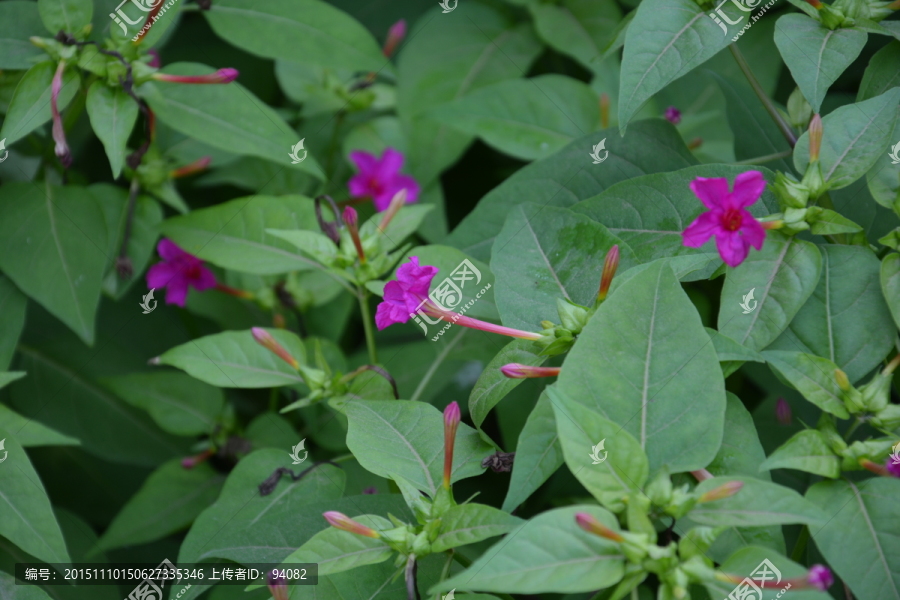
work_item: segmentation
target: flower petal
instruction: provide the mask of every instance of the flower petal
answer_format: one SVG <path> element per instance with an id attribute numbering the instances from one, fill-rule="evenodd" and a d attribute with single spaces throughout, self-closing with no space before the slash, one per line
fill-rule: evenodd
<path id="1" fill-rule="evenodd" d="M 356 197 L 366 197 L 371 195 L 370 182 L 371 176 L 365 173 L 360 173 L 353 176 L 348 182 L 349 191 L 351 196 Z"/>
<path id="2" fill-rule="evenodd" d="M 386 185 L 398 174 L 404 163 L 404 155 L 396 149 L 388 147 L 384 151 L 378 163 L 377 170 L 377 177 Z"/>
<path id="3" fill-rule="evenodd" d="M 373 194 L 369 193 L 372 197 L 373 203 L 377 212 L 384 212 L 389 206 L 394 194 L 390 188 L 383 188 L 378 192 Z"/>
<path id="4" fill-rule="evenodd" d="M 187 253 L 168 238 L 164 238 L 159 241 L 157 248 L 157 251 L 161 258 L 166 261 L 173 261 L 189 253 Z"/>
<path id="5" fill-rule="evenodd" d="M 377 168 L 379 162 L 376 156 L 363 151 L 352 151 L 349 156 L 351 160 L 355 163 L 360 173 L 368 174 L 370 177 Z"/>
<path id="6" fill-rule="evenodd" d="M 723 203 L 727 198 L 729 193 L 728 188 L 728 180 L 724 178 L 712 178 L 696 177 L 690 184 L 691 190 L 706 207 L 711 209 L 723 207 Z"/>
<path id="7" fill-rule="evenodd" d="M 766 187 L 766 182 L 761 172 L 753 170 L 745 172 L 740 174 L 735 178 L 734 189 L 730 196 L 730 205 L 735 208 L 743 208 L 752 205 L 759 199 Z"/>
<path id="8" fill-rule="evenodd" d="M 417 201 L 420 191 L 420 187 L 414 178 L 407 175 L 397 174 L 389 186 L 390 190 L 389 194 L 391 198 L 402 189 L 406 189 L 407 193 L 406 203 L 414 203 Z"/>
<path id="9" fill-rule="evenodd" d="M 759 222 L 747 211 L 744 211 L 743 222 L 740 231 L 746 243 L 753 247 L 757 250 L 761 250 L 765 239 L 765 230 Z"/>
<path id="10" fill-rule="evenodd" d="M 146 278 L 148 288 L 159 289 L 165 288 L 179 272 L 169 264 L 165 262 L 161 262 L 154 265 L 148 270 Z"/>
<path id="11" fill-rule="evenodd" d="M 722 229 L 719 219 L 719 211 L 709 211 L 701 214 L 684 230 L 682 234 L 684 246 L 698 248 L 704 245 L 709 239 L 712 236 Z"/>
<path id="12" fill-rule="evenodd" d="M 203 291 L 215 287 L 217 283 L 214 273 L 204 266 L 200 266 L 198 276 L 190 281 L 190 284 L 198 291 Z"/>
<path id="13" fill-rule="evenodd" d="M 728 265 L 732 267 L 737 267 L 745 260 L 749 252 L 749 245 L 743 237 L 737 231 L 733 232 L 722 230 L 716 234 L 716 245 L 721 258 Z"/>
<path id="14" fill-rule="evenodd" d="M 172 279 L 167 287 L 166 304 L 176 304 L 184 308 L 188 291 L 188 284 L 187 280 L 181 277 L 176 277 Z"/>
<path id="15" fill-rule="evenodd" d="M 376 326 L 380 331 L 393 324 L 400 323 L 405 323 L 410 319 L 409 311 L 387 302 L 381 302 L 377 308 L 375 318 Z"/>

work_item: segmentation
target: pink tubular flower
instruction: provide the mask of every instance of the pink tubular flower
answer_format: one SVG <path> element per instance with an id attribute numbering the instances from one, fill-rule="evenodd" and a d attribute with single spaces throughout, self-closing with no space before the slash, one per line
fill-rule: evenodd
<path id="1" fill-rule="evenodd" d="M 274 338 L 271 334 L 264 329 L 257 327 L 252 327 L 251 332 L 252 336 L 256 342 L 276 355 L 290 365 L 295 369 L 299 369 L 299 362 L 282 346 Z"/>
<path id="2" fill-rule="evenodd" d="M 157 72 L 151 76 L 154 80 L 176 83 L 201 84 L 223 84 L 232 82 L 238 77 L 239 73 L 236 69 L 230 68 L 224 68 L 218 70 L 214 73 L 208 75 L 196 76 L 185 76 L 166 74 Z"/>
<path id="3" fill-rule="evenodd" d="M 679 124 L 681 120 L 681 113 L 675 106 L 669 106 L 665 111 L 665 118 L 670 122 L 675 125 Z"/>
<path id="4" fill-rule="evenodd" d="M 330 525 L 336 528 L 366 537 L 379 538 L 380 534 L 376 531 L 356 521 L 337 511 L 329 511 L 322 514 Z"/>
<path id="5" fill-rule="evenodd" d="M 561 370 L 559 367 L 544 367 L 532 366 L 516 363 L 511 363 L 502 366 L 500 370 L 506 377 L 515 379 L 534 378 L 558 376 Z"/>
<path id="6" fill-rule="evenodd" d="M 823 565 L 817 564 L 810 567 L 807 577 L 807 582 L 819 590 L 824 591 L 828 589 L 834 582 L 834 578 L 829 568 L 828 568 Z"/>
<path id="7" fill-rule="evenodd" d="M 407 28 L 405 20 L 401 19 L 389 28 L 388 36 L 383 48 L 383 52 L 384 56 L 389 57 L 393 54 L 397 47 L 403 40 L 407 32 Z"/>
<path id="8" fill-rule="evenodd" d="M 416 203 L 420 189 L 418 184 L 412 177 L 400 174 L 404 159 L 403 153 L 387 147 L 380 158 L 362 151 L 355 151 L 350 153 L 350 157 L 360 171 L 348 181 L 348 185 L 351 196 L 358 197 L 371 197 L 377 211 L 381 212 L 387 208 L 395 194 L 404 188 L 407 192 L 406 203 Z"/>
<path id="9" fill-rule="evenodd" d="M 55 144 L 54 152 L 64 167 L 68 168 L 72 162 L 70 150 L 68 146 L 60 113 L 58 109 L 58 98 L 61 92 L 63 75 L 66 65 L 65 61 L 60 61 L 56 71 L 52 80 L 51 93 L 52 134 Z"/>
<path id="10" fill-rule="evenodd" d="M 723 499 L 736 495 L 742 488 L 744 483 L 740 481 L 730 481 L 707 492 L 700 496 L 698 500 L 699 503 L 704 503 Z"/>
<path id="11" fill-rule="evenodd" d="M 170 176 L 174 179 L 186 177 L 203 171 L 208 168 L 208 167 L 211 162 L 211 156 L 206 156 L 170 172 Z"/>
<path id="12" fill-rule="evenodd" d="M 729 192 L 727 179 L 698 177 L 691 182 L 690 187 L 693 192 L 709 210 L 696 218 L 683 232 L 683 245 L 698 248 L 705 244 L 711 237 L 715 236 L 718 251 L 723 261 L 731 267 L 739 266 L 746 258 L 751 246 L 758 250 L 762 248 L 765 236 L 765 228 L 745 209 L 758 200 L 765 188 L 765 181 L 760 171 L 749 171 L 736 176 L 733 191 Z"/>
<path id="13" fill-rule="evenodd" d="M 189 470 L 211 458 L 216 452 L 212 449 L 208 449 L 198 454 L 190 457 L 185 457 L 181 462 L 181 466 L 185 469 Z"/>
<path id="14" fill-rule="evenodd" d="M 166 303 L 184 307 L 189 287 L 193 287 L 199 292 L 216 286 L 216 280 L 214 274 L 204 266 L 202 260 L 184 251 L 170 240 L 164 238 L 158 243 L 157 250 L 163 260 L 149 268 L 147 275 L 147 285 L 151 288 L 167 288 Z"/>
<path id="15" fill-rule="evenodd" d="M 578 512 L 575 517 L 577 526 L 588 532 L 613 541 L 620 542 L 624 541 L 624 537 L 618 533 L 601 523 L 598 519 L 587 513 Z"/>
<path id="16" fill-rule="evenodd" d="M 454 401 L 447 406 L 444 411 L 444 461 L 443 484 L 446 489 L 450 490 L 453 458 L 456 432 L 461 419 L 460 409 L 458 403 Z"/>

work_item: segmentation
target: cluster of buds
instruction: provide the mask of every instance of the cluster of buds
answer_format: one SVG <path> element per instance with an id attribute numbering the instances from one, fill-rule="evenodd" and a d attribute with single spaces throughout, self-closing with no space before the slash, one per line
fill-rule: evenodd
<path id="1" fill-rule="evenodd" d="M 869 382 L 858 388 L 852 386 L 846 374 L 841 369 L 835 369 L 835 380 L 840 390 L 840 397 L 850 414 L 861 416 L 867 420 L 871 425 L 888 433 L 900 426 L 900 406 L 890 403 L 890 397 L 893 373 L 900 364 L 900 353 L 888 363 L 882 371 L 876 373 Z"/>
<path id="2" fill-rule="evenodd" d="M 805 223 L 806 215 L 806 209 L 810 199 L 816 199 L 827 190 L 821 171 L 819 160 L 823 132 L 821 116 L 816 113 L 809 123 L 809 164 L 801 182 L 792 175 L 778 172 L 773 190 L 780 205 L 785 214 L 783 220 L 798 231 L 809 228 Z"/>
<path id="3" fill-rule="evenodd" d="M 856 20 L 843 11 L 848 9 L 854 12 L 869 12 L 867 8 L 862 7 L 869 4 L 868 0 L 838 0 L 833 5 L 826 4 L 818 0 L 806 0 L 806 2 L 816 9 L 815 17 L 827 28 L 833 30 L 839 28 L 853 27 Z"/>

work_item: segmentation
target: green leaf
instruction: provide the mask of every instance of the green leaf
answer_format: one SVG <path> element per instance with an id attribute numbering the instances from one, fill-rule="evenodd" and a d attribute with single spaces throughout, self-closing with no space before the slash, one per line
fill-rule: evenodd
<path id="1" fill-rule="evenodd" d="M 590 505 L 581 505 L 551 510 L 530 519 L 484 553 L 466 570 L 434 586 L 428 593 L 439 593 L 451 590 L 475 590 L 530 594 L 545 592 L 572 593 L 591 591 L 612 586 L 622 578 L 624 572 L 623 557 L 616 543 L 583 531 L 575 522 L 575 514 L 582 511 L 594 517 L 611 529 L 619 531 L 617 519 L 605 509 Z"/>
<path id="2" fill-rule="evenodd" d="M 383 539 L 365 537 L 331 527 L 328 527 L 315 535 L 285 559 L 283 563 L 318 563 L 318 575 L 329 575 L 367 565 L 383 562 L 392 556 L 393 551 Z M 387 530 L 395 527 L 390 521 L 377 515 L 360 515 L 349 517 L 362 524 L 377 530 Z"/>
<path id="3" fill-rule="evenodd" d="M 896 326 L 900 328 L 900 254 L 896 253 L 890 253 L 884 257 L 881 264 L 880 277 L 882 292 L 886 301 Z"/>
<path id="4" fill-rule="evenodd" d="M 835 378 L 836 365 L 828 359 L 811 354 L 788 351 L 772 351 L 763 351 L 763 356 L 772 368 L 789 382 L 808 400 L 823 410 L 843 419 L 849 418 L 849 414 L 841 398 L 841 391 Z"/>
<path id="5" fill-rule="evenodd" d="M 645 0 L 639 4 L 634 18 L 626 34 L 622 64 L 619 101 L 619 126 L 622 132 L 640 107 L 659 90 L 711 58 L 733 41 L 694 0 Z M 722 5 L 721 12 L 727 14 L 729 22 L 735 22 L 734 34 L 743 26 L 749 15 L 736 7 L 734 3 Z"/>
<path id="6" fill-rule="evenodd" d="M 96 202 L 86 188 L 71 186 L 59 187 L 29 183 L 7 183 L 0 193 L 0 268 L 25 293 L 44 307 L 74 331 L 89 345 L 93 343 L 95 313 L 100 298 L 101 282 L 106 261 L 107 233 L 103 216 Z"/>
<path id="7" fill-rule="evenodd" d="M 816 288 L 822 265 L 821 255 L 815 244 L 795 238 L 788 238 L 769 232 L 761 251 L 751 251 L 747 258 L 740 266 L 728 270 L 722 292 L 718 320 L 718 331 L 752 350 L 760 350 L 766 347 L 782 333 Z M 752 290 L 756 290 L 757 309 L 746 315 L 741 307 L 741 299 Z"/>
<path id="8" fill-rule="evenodd" d="M 557 300 L 563 298 L 582 306 L 593 307 L 598 292 L 604 263 L 603 258 L 613 245 L 619 244 L 620 262 L 619 269 L 623 272 L 638 263 L 628 245 L 611 233 L 601 224 L 567 209 L 527 203 L 514 208 L 497 238 L 492 251 L 491 268 L 497 277 L 496 294 L 498 307 L 504 326 L 533 331 L 541 330 L 540 322 L 544 320 L 559 321 Z"/>
<path id="9" fill-rule="evenodd" d="M 717 355 L 720 362 L 765 362 L 765 359 L 759 353 L 739 344 L 732 339 L 711 328 L 705 328 L 711 339 Z"/>
<path id="10" fill-rule="evenodd" d="M 796 523 L 814 525 L 826 522 L 829 518 L 820 509 L 792 489 L 773 483 L 746 476 L 720 476 L 705 480 L 696 487 L 695 493 L 702 494 L 731 481 L 739 481 L 744 484 L 738 493 L 728 498 L 697 504 L 689 513 L 690 518 L 698 523 L 710 526 L 743 526 L 752 527 Z"/>
<path id="11" fill-rule="evenodd" d="M 146 410 L 161 428 L 176 435 L 191 436 L 213 433 L 224 406 L 224 397 L 220 390 L 179 372 L 156 372 L 154 373 L 134 373 L 107 379 L 102 382 L 117 395 L 133 406 Z"/>
<path id="12" fill-rule="evenodd" d="M 882 48 L 872 56 L 862 78 L 857 97 L 857 102 L 870 99 L 880 95 L 900 85 L 900 41 L 893 40 Z"/>
<path id="13" fill-rule="evenodd" d="M 512 512 L 544 483 L 564 462 L 561 445 L 558 440 L 557 427 L 551 403 L 546 394 L 542 393 L 535 407 L 531 412 L 518 438 L 515 459 L 508 491 L 502 507 L 504 511 Z"/>
<path id="14" fill-rule="evenodd" d="M 315 229 L 317 225 L 312 200 L 303 196 L 248 196 L 169 219 L 162 226 L 162 232 L 186 251 L 223 268 L 261 275 L 277 274 L 315 268 L 313 261 L 297 253 L 292 245 L 265 232 L 269 228 Z"/>
<path id="15" fill-rule="evenodd" d="M 868 189 L 873 199 L 882 206 L 889 209 L 893 209 L 897 200 L 900 196 L 900 175 L 892 158 L 894 154 L 900 155 L 900 148 L 896 144 L 900 142 L 900 118 L 894 121 L 894 130 L 890 137 L 890 151 L 881 153 L 866 175 Z M 896 223 L 896 219 L 892 219 L 886 223 Z"/>
<path id="16" fill-rule="evenodd" d="M 289 155 L 292 147 L 304 136 L 295 132 L 278 113 L 237 82 L 215 85 L 189 85 L 178 83 L 152 81 L 144 84 L 139 90 L 142 97 L 147 101 L 159 120 L 179 132 L 214 147 L 236 153 L 264 158 L 293 169 L 302 170 L 320 179 L 325 176 L 311 153 L 299 164 L 293 164 Z M 179 75 L 201 75 L 210 73 L 211 68 L 197 63 L 175 63 L 164 68 L 165 73 Z"/>
<path id="17" fill-rule="evenodd" d="M 823 133 L 820 161 L 822 175 L 831 189 L 846 187 L 866 173 L 891 144 L 890 136 L 897 116 L 900 99 L 900 88 L 894 88 L 874 98 L 837 108 L 822 119 Z M 807 131 L 799 139 L 794 150 L 794 165 L 799 173 L 805 172 L 809 159 L 809 140 Z"/>
<path id="18" fill-rule="evenodd" d="M 14 576 L 0 571 L 0 599 L 7 600 L 51 600 L 51 597 L 42 588 L 32 585 L 21 585 L 17 583 Z"/>
<path id="19" fill-rule="evenodd" d="M 441 515 L 441 524 L 437 534 L 437 538 L 432 543 L 432 552 L 442 552 L 456 547 L 474 543 L 510 532 L 525 521 L 504 511 L 485 505 L 471 503 L 452 507 Z"/>
<path id="20" fill-rule="evenodd" d="M 9 371 L 5 372 L 0 372 L 0 388 L 2 388 L 13 382 L 26 376 L 27 373 L 23 371 Z"/>
<path id="21" fill-rule="evenodd" d="M 843 233 L 854 233 L 864 230 L 861 226 L 832 210 L 820 208 L 819 214 L 809 215 L 810 231 L 812 234 L 825 236 Z"/>
<path id="22" fill-rule="evenodd" d="M 820 527 L 811 528 L 810 533 L 819 550 L 837 574 L 850 588 L 856 598 L 888 599 L 900 597 L 900 571 L 894 558 L 900 553 L 900 505 L 896 502 L 900 489 L 900 479 L 874 477 L 859 482 L 841 481 L 819 482 L 807 490 L 807 498 L 827 513 L 839 517 Z"/>
<path id="23" fill-rule="evenodd" d="M 541 366 L 548 357 L 540 355 L 541 347 L 529 340 L 515 339 L 503 347 L 490 362 L 482 372 L 471 392 L 468 405 L 473 422 L 480 428 L 490 410 L 500 402 L 506 395 L 523 382 L 523 380 L 509 378 L 502 374 L 499 367 L 511 363 L 517 363 L 532 366 Z"/>
<path id="24" fill-rule="evenodd" d="M 4 405 L 0 404 L 0 422 L 4 423 L 4 428 L 15 436 L 18 442 L 24 447 L 53 446 L 78 446 L 81 442 L 77 439 L 60 433 L 38 422 L 18 414 Z M 8 373 L 0 373 L 0 381 L 3 375 Z"/>
<path id="25" fill-rule="evenodd" d="M 627 281 L 603 303 L 583 331 L 565 360 L 557 385 L 561 391 L 584 403 L 604 417 L 620 425 L 639 442 L 649 459 L 651 473 L 667 464 L 671 472 L 688 471 L 705 467 L 715 455 L 720 444 L 726 403 L 723 377 L 714 348 L 693 305 L 666 263 L 657 261 Z"/>
<path id="26" fill-rule="evenodd" d="M 54 36 L 61 31 L 71 34 L 79 34 L 83 28 L 91 23 L 93 11 L 93 2 L 89 0 L 38 0 L 38 7 L 42 21 L 49 32 Z"/>
<path id="27" fill-rule="evenodd" d="M 796 563 L 769 548 L 745 545 L 739 549 L 720 566 L 721 571 L 741 577 L 748 577 L 755 573 L 765 559 L 771 562 L 781 574 L 777 582 L 771 579 L 766 582 L 771 586 L 775 582 L 774 587 L 763 588 L 757 593 L 751 592 L 751 596 L 760 600 L 779 600 L 779 595 L 794 600 L 828 600 L 833 597 L 827 593 L 814 589 L 798 589 L 794 583 L 785 595 L 784 589 L 788 586 L 785 580 L 803 580 L 807 575 L 808 571 L 807 567 Z M 726 598 L 735 591 L 736 587 L 734 583 L 720 581 L 713 579 L 704 584 L 710 598 Z M 744 589 L 753 589 L 744 585 Z"/>
<path id="28" fill-rule="evenodd" d="M 138 545 L 161 539 L 190 525 L 217 497 L 225 479 L 207 464 L 200 464 L 191 469 L 184 469 L 179 458 L 166 463 L 150 474 L 141 488 L 128 502 L 115 517 L 98 542 L 97 550 L 105 551 L 126 546 Z"/>
<path id="29" fill-rule="evenodd" d="M 573 140 L 599 128 L 598 97 L 588 86 L 572 78 L 554 74 L 549 74 L 526 80 L 508 80 L 482 88 L 460 99 L 443 105 L 428 114 L 433 119 L 470 135 L 480 137 L 489 145 L 502 152 L 524 160 L 533 160 L 551 155 Z"/>
<path id="30" fill-rule="evenodd" d="M 823 259 L 822 275 L 815 290 L 791 322 L 789 326 L 768 348 L 774 350 L 801 351 L 827 358 L 847 373 L 851 382 L 857 381 L 879 364 L 892 347 L 895 334 L 890 312 L 879 289 L 879 265 L 877 257 L 866 247 L 841 245 L 820 245 L 819 249 Z"/>
<path id="31" fill-rule="evenodd" d="M 9 146 L 51 120 L 51 86 L 56 67 L 53 62 L 42 62 L 31 67 L 20 80 L 10 102 L 3 124 L 0 128 L 0 139 L 4 139 Z M 70 68 L 64 71 L 62 85 L 58 100 L 58 110 L 63 111 L 74 97 L 80 86 L 80 80 L 76 69 Z"/>
<path id="32" fill-rule="evenodd" d="M 774 37 L 775 43 L 800 90 L 812 107 L 815 114 L 821 112 L 821 105 L 829 88 L 859 55 L 867 40 L 867 34 L 862 31 L 847 28 L 829 29 L 816 20 L 807 16 L 798 14 L 788 14 L 780 17 L 777 22 Z"/>
<path id="33" fill-rule="evenodd" d="M 27 69 L 31 67 L 34 59 L 45 56 L 44 51 L 30 42 L 29 37 L 41 32 L 42 23 L 36 3 L 29 1 L 10 0 L 0 4 L 0 69 Z"/>
<path id="34" fill-rule="evenodd" d="M 751 169 L 745 166 L 729 165 L 699 165 L 669 172 L 639 176 L 617 184 L 595 196 L 579 202 L 571 209 L 601 223 L 630 246 L 639 262 L 645 262 L 666 257 L 707 254 L 715 252 L 714 241 L 700 249 L 689 248 L 683 245 L 682 231 L 706 209 L 690 189 L 690 183 L 697 177 L 722 177 L 728 179 L 730 188 L 736 176 Z M 768 188 L 761 197 L 761 201 L 748 208 L 758 218 L 778 210 L 774 196 Z M 774 173 L 764 168 L 755 168 L 762 172 L 768 183 L 774 182 Z M 629 132 L 629 136 L 634 134 L 635 125 Z"/>
<path id="35" fill-rule="evenodd" d="M 606 130 L 586 136 L 573 142 L 555 154 L 520 169 L 481 199 L 475 208 L 443 243 L 457 247 L 473 257 L 483 260 L 488 260 L 495 239 L 513 208 L 522 202 L 533 202 L 546 206 L 570 207 L 580 201 L 595 196 L 616 183 L 647 174 L 681 169 L 697 163 L 673 126 L 664 120 L 649 120 L 635 123 L 629 131 L 627 138 L 621 138 L 612 130 Z M 592 147 L 605 139 L 608 158 L 600 165 L 593 165 L 589 155 Z"/>
<path id="36" fill-rule="evenodd" d="M 569 397 L 552 385 L 545 390 L 553 408 L 560 443 L 566 463 L 572 473 L 599 502 L 611 510 L 621 512 L 625 507 L 623 498 L 634 492 L 639 492 L 647 481 L 649 470 L 647 457 L 637 440 L 622 427 Z M 594 454 L 600 458 L 600 462 L 593 458 Z"/>
<path id="37" fill-rule="evenodd" d="M 42 561 L 50 563 L 68 563 L 70 560 L 64 540 L 43 484 L 18 440 L 6 430 L 0 430 L 0 439 L 5 440 L 4 448 L 8 454 L 3 465 L 3 475 L 0 481 L 0 534 L 21 549 Z"/>
<path id="38" fill-rule="evenodd" d="M 840 458 L 836 455 L 822 432 L 814 429 L 809 429 L 798 432 L 772 453 L 760 467 L 760 469 L 769 470 L 783 468 L 795 469 L 834 479 L 839 477 L 841 472 Z"/>
<path id="39" fill-rule="evenodd" d="M 316 0 L 222 0 L 203 13 L 212 28 L 221 39 L 260 57 L 292 61 L 301 60 L 305 64 L 372 72 L 391 71 L 390 62 L 383 56 L 377 42 L 365 27 L 343 11 L 327 3 Z"/>
<path id="40" fill-rule="evenodd" d="M 12 361 L 18 341 L 25 323 L 27 299 L 9 279 L 0 274 L 0 371 L 8 369 Z"/>
<path id="41" fill-rule="evenodd" d="M 125 159 L 127 142 L 136 122 L 139 110 L 137 103 L 120 87 L 110 88 L 105 82 L 98 80 L 93 83 L 88 91 L 86 105 L 92 128 L 103 144 L 109 159 L 114 179 L 119 178 Z"/>
<path id="42" fill-rule="evenodd" d="M 373 473 L 386 478 L 395 473 L 406 479 L 418 488 L 433 497 L 442 481 L 444 459 L 443 416 L 434 406 L 422 402 L 400 401 L 375 401 L 361 400 L 349 402 L 344 408 L 349 424 L 346 441 L 348 447 L 363 467 Z M 482 440 L 477 431 L 461 423 L 457 431 L 450 482 L 483 474 L 482 460 L 494 451 Z"/>
<path id="43" fill-rule="evenodd" d="M 603 54 L 615 38 L 616 26 L 622 19 L 622 12 L 616 3 L 608 0 L 599 3 L 589 0 L 565 0 L 558 5 L 554 4 L 532 3 L 528 7 L 534 20 L 534 26 L 541 39 L 554 49 L 573 58 L 586 68 L 592 70 L 597 68 Z"/>
<path id="44" fill-rule="evenodd" d="M 339 250 L 332 240 L 324 234 L 317 231 L 298 230 L 267 229 L 266 234 L 284 240 L 319 263 L 327 266 L 337 257 Z"/>
<path id="45" fill-rule="evenodd" d="M 249 330 L 231 331 L 206 336 L 172 348 L 158 357 L 158 364 L 167 364 L 184 370 L 191 376 L 218 387 L 259 388 L 292 385 L 304 382 L 299 372 L 273 353 L 257 343 Z M 302 341 L 295 333 L 282 329 L 266 329 L 300 364 L 305 364 L 305 349 Z"/>

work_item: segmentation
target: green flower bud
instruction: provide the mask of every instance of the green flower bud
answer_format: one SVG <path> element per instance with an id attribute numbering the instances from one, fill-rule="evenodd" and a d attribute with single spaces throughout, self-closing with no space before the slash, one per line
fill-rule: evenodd
<path id="1" fill-rule="evenodd" d="M 577 335 L 581 331 L 588 321 L 590 314 L 588 308 L 576 304 L 566 299 L 557 298 L 557 308 L 561 325 L 566 329 Z"/>
<path id="2" fill-rule="evenodd" d="M 715 528 L 704 526 L 697 526 L 688 531 L 686 535 L 679 540 L 678 545 L 678 553 L 682 560 L 690 561 L 694 557 L 703 557 L 720 533 L 721 528 Z"/>
<path id="3" fill-rule="evenodd" d="M 900 428 L 900 405 L 890 404 L 877 413 L 870 421 L 871 425 L 887 433 L 892 433 Z"/>
<path id="4" fill-rule="evenodd" d="M 806 128 L 813 114 L 812 107 L 805 98 L 798 86 L 791 94 L 787 103 L 787 108 L 789 120 L 791 125 L 801 130 Z"/>
<path id="5" fill-rule="evenodd" d="M 842 27 L 852 27 L 855 23 L 854 19 L 846 17 L 842 11 L 830 5 L 823 3 L 818 11 L 819 18 L 822 24 L 829 29 L 833 30 Z"/>
<path id="6" fill-rule="evenodd" d="M 883 409 L 889 404 L 892 380 L 893 376 L 892 372 L 886 375 L 880 372 L 875 374 L 872 380 L 860 388 L 862 406 L 869 412 L 877 412 Z"/>
<path id="7" fill-rule="evenodd" d="M 646 488 L 646 493 L 653 505 L 658 506 L 666 506 L 671 502 L 673 493 L 673 488 L 669 474 L 667 469 L 663 468 Z"/>
<path id="8" fill-rule="evenodd" d="M 892 438 L 880 440 L 857 441 L 851 444 L 842 454 L 843 459 L 841 467 L 843 471 L 861 470 L 860 460 L 865 459 L 877 463 L 882 463 L 896 441 Z"/>
<path id="9" fill-rule="evenodd" d="M 776 175 L 775 183 L 772 187 L 781 208 L 785 211 L 789 209 L 802 209 L 806 207 L 809 199 L 809 189 L 797 180 L 793 175 L 783 173 L 779 171 Z"/>

